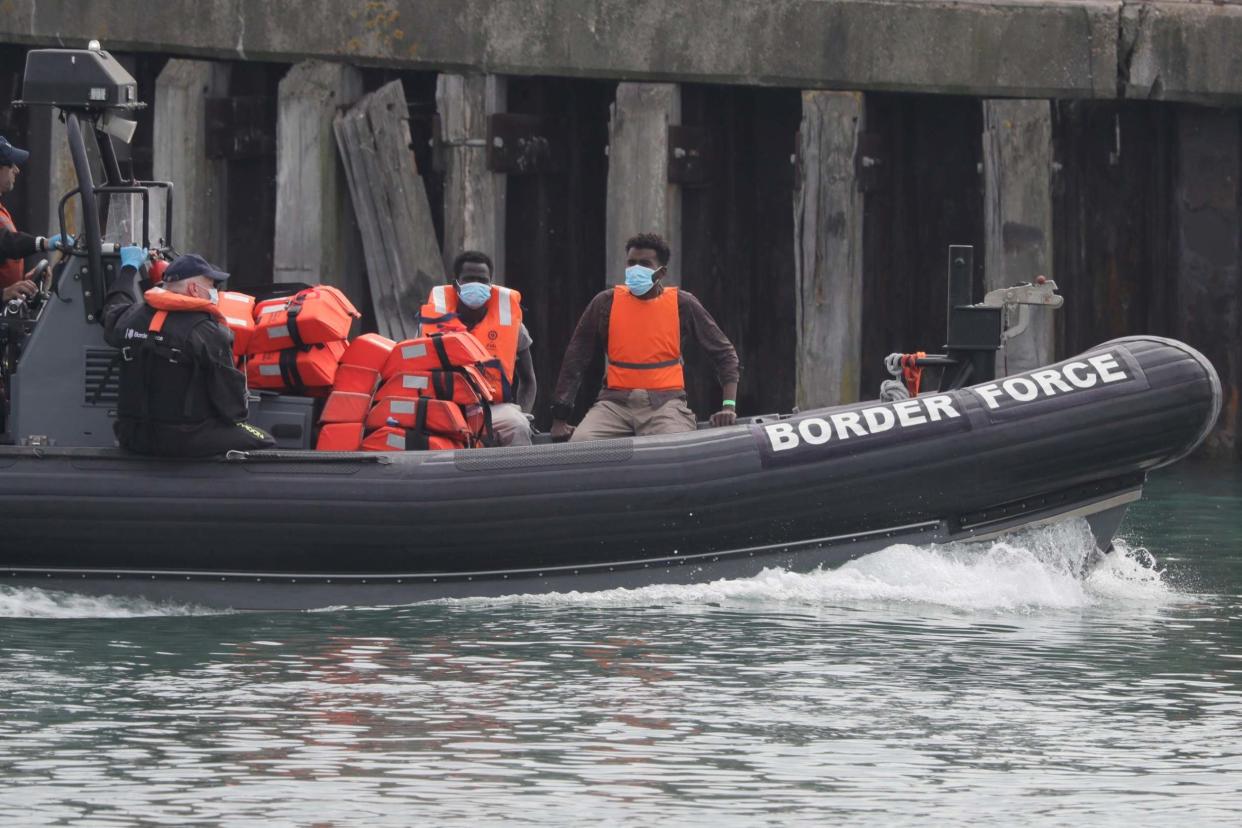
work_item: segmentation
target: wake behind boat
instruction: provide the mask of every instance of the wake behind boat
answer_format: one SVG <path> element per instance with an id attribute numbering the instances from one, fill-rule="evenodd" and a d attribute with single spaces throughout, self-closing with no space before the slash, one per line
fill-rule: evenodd
<path id="1" fill-rule="evenodd" d="M 119 271 L 119 239 L 105 239 L 100 229 L 101 203 L 119 195 L 140 197 L 145 235 L 152 193 L 163 193 L 171 215 L 169 183 L 121 181 L 108 132 L 124 132 L 119 116 L 133 108 L 132 80 L 105 52 L 73 52 L 81 83 L 32 84 L 28 65 L 26 103 L 60 107 L 79 184 L 84 232 L 48 291 L 12 309 L 7 354 L 11 446 L 0 447 L 0 494 L 6 505 L 6 530 L 0 551 L 0 580 L 15 585 L 239 608 L 307 608 L 334 605 L 403 603 L 434 598 L 602 589 L 752 576 L 767 566 L 799 571 L 835 565 L 893 544 L 976 540 L 1072 516 L 1086 518 L 1101 549 L 1107 550 L 1127 504 L 1140 496 L 1146 473 L 1189 454 L 1211 430 L 1221 403 L 1220 380 L 1205 357 L 1177 341 L 1143 336 L 1113 340 L 1065 362 L 994 380 L 1004 305 L 1049 304 L 1052 286 L 1029 286 L 952 308 L 947 355 L 923 360 L 945 370 L 944 392 L 741 421 L 741 425 L 666 436 L 512 448 L 364 453 L 310 451 L 312 400 L 272 395 L 258 399 L 251 416 L 291 447 L 201 460 L 138 457 L 111 447 L 115 405 L 114 350 L 105 345 L 99 320 L 104 295 Z M 108 181 L 94 184 L 82 124 L 92 126 Z"/>

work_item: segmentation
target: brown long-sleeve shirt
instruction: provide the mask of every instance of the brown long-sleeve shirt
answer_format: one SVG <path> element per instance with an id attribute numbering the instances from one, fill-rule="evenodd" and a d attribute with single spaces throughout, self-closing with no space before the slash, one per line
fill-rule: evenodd
<path id="1" fill-rule="evenodd" d="M 589 304 L 579 321 L 564 356 L 553 399 L 554 416 L 572 407 L 584 374 L 594 355 L 597 342 L 607 352 L 609 325 L 614 291 L 610 288 L 597 294 Z M 721 384 L 738 381 L 740 374 L 740 364 L 734 347 L 702 304 L 689 292 L 678 289 L 678 308 L 682 341 L 693 338 L 714 362 L 717 378 Z M 604 388 L 600 392 L 599 399 L 625 399 L 629 392 Z M 683 392 L 668 392 L 669 397 L 684 396 Z"/>

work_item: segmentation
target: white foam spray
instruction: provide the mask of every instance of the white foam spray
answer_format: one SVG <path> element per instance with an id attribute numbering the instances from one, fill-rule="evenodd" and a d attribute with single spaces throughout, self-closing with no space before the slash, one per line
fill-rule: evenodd
<path id="1" fill-rule="evenodd" d="M 1086 521 L 1074 520 L 1021 533 L 988 543 L 914 546 L 901 543 L 831 569 L 802 574 L 768 568 L 753 578 L 688 585 L 665 585 L 587 593 L 513 596 L 499 599 L 459 599 L 448 603 L 517 603 L 546 605 L 629 606 L 660 604 L 736 604 L 860 605 L 892 603 L 926 604 L 966 611 L 1025 611 L 1078 608 L 1110 604 L 1160 605 L 1175 598 L 1150 554 L 1117 541 L 1113 551 L 1092 567 L 1097 551 Z"/>
<path id="2" fill-rule="evenodd" d="M 39 589 L 0 586 L 0 618 L 116 618 L 220 614 L 220 611 L 191 606 L 152 602 L 142 599 L 111 596 L 91 596 Z"/>
<path id="3" fill-rule="evenodd" d="M 1090 567 L 1097 553 L 1086 521 L 1074 520 L 1017 534 L 994 542 L 937 546 L 896 545 L 849 562 L 837 569 L 800 573 L 768 568 L 752 578 L 683 585 L 659 585 L 635 589 L 524 595 L 495 598 L 446 599 L 438 603 L 458 605 L 626 606 L 731 604 L 863 605 L 893 603 L 934 605 L 964 611 L 1025 611 L 1078 608 L 1105 605 L 1154 605 L 1177 600 L 1153 558 L 1145 549 L 1133 549 L 1117 540 L 1114 551 Z M 208 615 L 222 611 L 129 598 L 77 595 L 30 588 L 0 587 L 0 617 L 95 618 Z"/>

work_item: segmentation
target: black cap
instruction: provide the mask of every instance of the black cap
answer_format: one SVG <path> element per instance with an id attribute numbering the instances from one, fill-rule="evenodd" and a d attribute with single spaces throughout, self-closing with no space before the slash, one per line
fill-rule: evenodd
<path id="1" fill-rule="evenodd" d="M 206 276 L 218 282 L 228 280 L 229 274 L 219 270 L 197 254 L 184 254 L 175 259 L 165 270 L 162 277 L 163 281 L 168 282 L 177 281 L 198 276 Z"/>
<path id="2" fill-rule="evenodd" d="M 14 146 L 4 137 L 0 135 L 0 166 L 5 166 L 20 165 L 25 163 L 31 154 L 27 151 Z"/>

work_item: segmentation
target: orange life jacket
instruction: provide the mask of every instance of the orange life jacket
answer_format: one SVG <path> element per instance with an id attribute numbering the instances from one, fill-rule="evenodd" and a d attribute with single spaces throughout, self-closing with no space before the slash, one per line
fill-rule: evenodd
<path id="1" fill-rule="evenodd" d="M 233 351 L 236 358 L 244 354 L 249 337 L 254 328 L 254 323 L 250 313 L 255 301 L 253 297 L 235 292 L 222 291 L 218 293 L 218 304 L 213 304 L 208 300 L 174 292 L 158 286 L 145 291 L 144 300 L 158 311 L 153 317 L 149 330 L 157 332 L 161 330 L 168 312 L 199 311 L 208 312 L 222 322 L 234 333 Z"/>
<path id="2" fill-rule="evenodd" d="M 422 397 L 403 398 L 389 397 L 376 403 L 366 418 L 366 428 L 377 429 L 387 426 L 396 426 L 466 440 L 472 433 L 460 407 L 453 402 Z"/>
<path id="3" fill-rule="evenodd" d="M 395 375 L 384 382 L 376 396 L 377 400 L 389 397 L 407 397 L 422 396 L 451 401 L 463 405 L 478 404 L 484 401 L 491 402 L 490 389 L 477 369 L 467 366 L 452 371 L 436 370 L 413 372 Z"/>
<path id="4" fill-rule="evenodd" d="M 0 267 L 0 288 L 6 288 L 23 279 L 24 275 L 24 259 L 20 258 L 4 260 Z M 10 213 L 4 205 L 0 204 L 0 227 L 11 232 L 18 232 Z"/>
<path id="5" fill-rule="evenodd" d="M 684 390 L 684 377 L 682 364 L 680 324 L 677 287 L 664 287 L 660 295 L 652 299 L 643 299 L 632 294 L 626 286 L 618 285 L 614 289 L 608 332 L 606 386 L 611 389 Z"/>
<path id="6" fill-rule="evenodd" d="M 342 361 L 338 366 L 333 382 L 333 390 L 342 392 L 366 394 L 369 399 L 374 392 L 380 375 L 377 370 L 346 363 L 343 356 Z"/>
<path id="7" fill-rule="evenodd" d="M 343 340 L 347 337 L 353 321 L 361 315 L 344 294 L 334 286 L 318 286 L 305 289 L 290 297 L 268 300 L 258 304 L 255 309 L 256 329 L 249 348 L 251 353 L 277 351 L 292 347 Z"/>
<path id="8" fill-rule="evenodd" d="M 217 305 L 204 298 L 200 298 L 174 292 L 161 287 L 154 287 L 144 292 L 144 301 L 156 310 L 149 327 L 150 331 L 160 331 L 169 312 L 182 312 L 199 311 L 209 313 L 221 322 L 227 324 L 226 316 Z"/>
<path id="9" fill-rule="evenodd" d="M 255 328 L 253 313 L 256 298 L 243 293 L 230 291 L 219 291 L 218 296 L 218 306 L 226 323 L 234 335 L 234 356 L 239 357 L 245 355 Z"/>
<path id="10" fill-rule="evenodd" d="M 247 379 L 251 388 L 283 390 L 295 394 L 313 396 L 316 389 L 320 389 L 326 396 L 327 387 L 333 385 L 339 361 L 347 346 L 344 340 L 333 342 L 309 345 L 304 348 L 290 348 L 285 350 L 253 354 L 248 357 L 246 368 Z"/>
<path id="11" fill-rule="evenodd" d="M 397 343 L 384 365 L 382 375 L 386 380 L 400 374 L 432 370 L 449 370 L 475 366 L 491 359 L 489 353 L 479 341 L 466 331 L 434 334 Z"/>
<path id="12" fill-rule="evenodd" d="M 491 296 L 485 306 L 485 316 L 468 331 L 488 350 L 490 358 L 484 365 L 484 371 L 494 399 L 505 402 L 514 402 L 513 383 L 519 333 L 523 318 L 519 291 L 493 284 Z M 455 288 L 449 285 L 440 285 L 432 289 L 428 301 L 419 312 L 423 335 L 461 329 L 458 313 L 458 296 Z"/>
<path id="13" fill-rule="evenodd" d="M 378 371 L 383 368 L 391 352 L 396 344 L 393 340 L 375 333 L 366 333 L 352 340 L 341 360 L 341 366 L 353 366 L 372 369 Z"/>
<path id="14" fill-rule="evenodd" d="M 398 427 L 386 426 L 369 434 L 362 443 L 362 450 L 379 452 L 394 451 L 433 450 L 452 450 L 468 448 L 465 440 L 422 432 L 415 429 L 405 429 Z"/>
<path id="15" fill-rule="evenodd" d="M 316 445 L 316 450 L 323 451 L 361 451 L 364 435 L 364 430 L 361 423 L 329 423 L 322 426 L 319 433 Z"/>
<path id="16" fill-rule="evenodd" d="M 355 423 L 360 424 L 366 420 L 371 402 L 371 394 L 345 392 L 334 389 L 325 402 L 324 407 L 319 419 L 320 423 Z"/>

